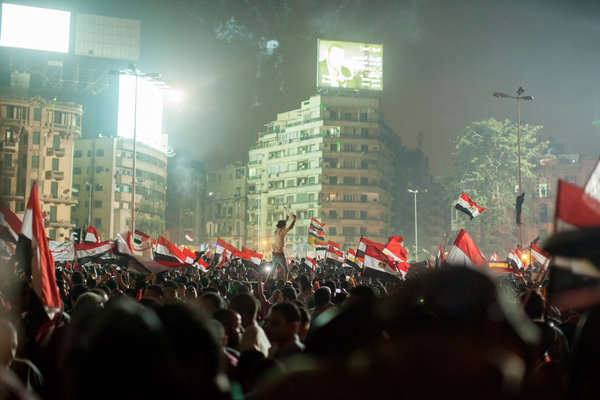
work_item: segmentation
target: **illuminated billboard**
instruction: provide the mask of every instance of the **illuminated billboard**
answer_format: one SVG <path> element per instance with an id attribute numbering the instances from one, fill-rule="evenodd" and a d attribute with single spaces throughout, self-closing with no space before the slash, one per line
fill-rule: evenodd
<path id="1" fill-rule="evenodd" d="M 74 19 L 74 54 L 79 55 L 138 61 L 140 53 L 141 27 L 141 22 L 137 20 L 78 13 Z"/>
<path id="2" fill-rule="evenodd" d="M 354 89 L 383 90 L 382 72 L 383 68 L 383 46 L 379 44 L 371 44 L 324 40 L 318 40 L 317 87 L 328 87 Z"/>
<path id="3" fill-rule="evenodd" d="M 136 130 L 136 140 L 162 151 L 166 151 L 167 145 L 167 138 L 162 132 L 163 98 L 163 93 L 156 83 L 144 77 L 137 77 L 133 75 L 121 74 L 119 81 L 118 110 L 117 132 L 118 136 L 133 139 L 134 129 Z M 137 81 L 137 103 L 136 100 L 136 79 Z"/>
<path id="4" fill-rule="evenodd" d="M 2 15 L 0 33 L 0 46 L 66 53 L 69 51 L 70 24 L 70 13 L 65 11 L 17 5 L 13 4 L 2 3 Z"/>

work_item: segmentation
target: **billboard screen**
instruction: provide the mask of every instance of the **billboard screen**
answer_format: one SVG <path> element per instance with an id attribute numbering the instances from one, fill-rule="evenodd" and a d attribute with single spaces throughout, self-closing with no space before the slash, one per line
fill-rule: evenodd
<path id="1" fill-rule="evenodd" d="M 162 134 L 163 93 L 159 87 L 150 80 L 143 77 L 137 77 L 133 75 L 121 74 L 119 80 L 118 111 L 117 132 L 118 136 L 133 139 L 134 127 L 136 131 L 136 140 L 165 152 L 167 147 L 166 136 Z M 137 105 L 136 102 L 136 78 L 137 80 Z"/>
<path id="2" fill-rule="evenodd" d="M 140 53 L 141 22 L 137 20 L 78 13 L 75 16 L 74 29 L 75 33 L 74 40 L 74 52 L 78 55 L 101 57 L 125 60 L 129 60 L 138 61 Z"/>
<path id="3" fill-rule="evenodd" d="M 329 87 L 353 89 L 382 90 L 383 86 L 382 72 L 383 68 L 383 46 L 379 44 L 371 44 L 324 40 L 318 40 L 317 87 Z"/>
<path id="4" fill-rule="evenodd" d="M 69 51 L 70 22 L 70 13 L 65 11 L 17 5 L 6 3 L 2 3 L 2 15 L 0 33 L 0 46 L 66 53 Z"/>

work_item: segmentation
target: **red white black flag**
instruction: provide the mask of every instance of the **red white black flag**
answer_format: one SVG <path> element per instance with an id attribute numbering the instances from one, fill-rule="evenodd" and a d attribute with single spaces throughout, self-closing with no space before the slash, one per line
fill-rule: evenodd
<path id="1" fill-rule="evenodd" d="M 463 192 L 460 196 L 455 206 L 456 209 L 465 213 L 472 219 L 478 215 L 486 209 L 481 207 L 466 194 Z"/>
<path id="2" fill-rule="evenodd" d="M 479 249 L 477 248 L 472 239 L 464 230 L 461 230 L 457 236 L 452 247 L 448 253 L 446 260 L 446 264 L 453 266 L 465 266 L 473 268 L 480 268 L 487 267 L 488 263 L 485 257 Z"/>

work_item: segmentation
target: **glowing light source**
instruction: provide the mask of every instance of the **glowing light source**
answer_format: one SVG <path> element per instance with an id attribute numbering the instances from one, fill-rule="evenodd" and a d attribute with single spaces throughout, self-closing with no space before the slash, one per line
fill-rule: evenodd
<path id="1" fill-rule="evenodd" d="M 2 5 L 2 17 L 0 35 L 0 46 L 66 53 L 69 51 L 70 25 L 70 12 L 4 3 Z"/>

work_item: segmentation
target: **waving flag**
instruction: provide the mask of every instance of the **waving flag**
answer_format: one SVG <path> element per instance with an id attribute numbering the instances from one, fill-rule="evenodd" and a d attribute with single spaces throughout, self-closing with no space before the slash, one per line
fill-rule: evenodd
<path id="1" fill-rule="evenodd" d="M 98 243 L 85 243 L 81 244 L 75 243 L 74 246 L 75 256 L 79 261 L 80 264 L 85 264 L 105 255 L 110 252 L 114 249 L 114 243 L 109 241 Z"/>
<path id="2" fill-rule="evenodd" d="M 481 207 L 467 195 L 463 192 L 460 196 L 455 206 L 456 209 L 465 213 L 472 219 L 478 215 L 486 209 Z"/>
<path id="3" fill-rule="evenodd" d="M 496 253 L 494 252 L 492 256 L 489 257 L 489 260 L 492 261 L 496 262 L 498 261 L 498 257 Z"/>
<path id="4" fill-rule="evenodd" d="M 99 243 L 101 242 L 100 237 L 96 229 L 92 226 L 88 226 L 84 241 L 90 243 Z"/>
<path id="5" fill-rule="evenodd" d="M 74 241 L 70 240 L 63 243 L 57 241 L 49 240 L 48 242 L 49 248 L 52 254 L 54 261 L 57 262 L 73 261 L 75 258 Z"/>
<path id="6" fill-rule="evenodd" d="M 557 232 L 579 228 L 592 227 L 596 227 L 600 226 L 600 202 L 590 196 L 582 189 L 566 181 L 559 180 L 558 185 L 558 191 L 556 200 L 555 219 L 555 231 Z"/>
<path id="7" fill-rule="evenodd" d="M 595 166 L 589 178 L 588 179 L 584 188 L 585 193 L 596 200 L 600 202 L 600 161 L 598 161 Z"/>
<path id="8" fill-rule="evenodd" d="M 534 243 L 531 243 L 530 247 L 531 251 L 532 261 L 536 262 L 544 268 L 547 268 L 550 262 L 550 256 Z"/>
<path id="9" fill-rule="evenodd" d="M 483 268 L 488 266 L 488 263 L 485 257 L 482 253 L 476 246 L 471 238 L 464 229 L 461 229 L 455 240 L 453 245 L 446 258 L 446 264 L 453 266 L 465 266 L 473 268 Z"/>
<path id="10" fill-rule="evenodd" d="M 244 247 L 242 247 L 242 252 L 248 255 L 248 260 L 256 265 L 260 265 L 263 257 L 263 254 L 258 253 Z"/>
<path id="11" fill-rule="evenodd" d="M 351 248 L 347 251 L 343 266 L 347 266 L 352 268 L 357 271 L 360 272 L 362 269 L 358 262 L 357 261 L 356 253 L 354 249 Z"/>
<path id="12" fill-rule="evenodd" d="M 385 245 L 383 244 L 372 241 L 366 238 L 361 236 L 357 250 L 356 255 L 358 257 L 364 257 L 367 245 L 371 245 L 375 247 L 379 250 L 383 252 Z"/>
<path id="13" fill-rule="evenodd" d="M 135 228 L 133 239 L 136 244 L 141 244 L 147 241 L 150 237 L 150 236 L 136 229 Z"/>
<path id="14" fill-rule="evenodd" d="M 308 234 L 307 243 L 312 246 L 315 247 L 317 243 L 323 241 L 325 235 L 324 228 L 324 224 L 318 220 L 312 217 L 311 222 L 309 227 Z"/>
<path id="15" fill-rule="evenodd" d="M 389 238 L 387 243 L 382 252 L 387 255 L 391 257 L 398 262 L 407 262 L 407 253 L 403 245 L 403 236 L 395 236 Z"/>
<path id="16" fill-rule="evenodd" d="M 408 269 L 408 265 L 403 268 L 398 268 L 394 263 L 392 257 L 388 256 L 375 246 L 371 244 L 365 244 L 363 268 L 363 273 L 381 278 L 389 278 L 400 279 L 406 275 Z"/>
<path id="17" fill-rule="evenodd" d="M 17 245 L 18 248 L 17 253 L 21 257 L 20 261 L 23 266 L 25 271 L 31 271 L 33 290 L 39 298 L 50 316 L 61 309 L 61 301 L 56 282 L 54 261 L 47 241 L 42 214 L 39 204 L 37 185 L 34 181 L 27 205 Z"/>
<path id="18" fill-rule="evenodd" d="M 306 256 L 305 261 L 306 265 L 310 267 L 313 270 L 311 271 L 315 271 L 317 264 L 317 263 L 314 259 L 307 257 Z"/>
<path id="19" fill-rule="evenodd" d="M 337 264 L 341 264 L 344 260 L 344 253 L 338 249 L 340 248 L 338 246 L 337 249 L 334 245 L 330 244 L 329 243 L 329 247 L 327 251 L 326 259 L 331 260 L 335 263 Z"/>
<path id="20" fill-rule="evenodd" d="M 328 247 L 328 246 L 326 243 L 322 242 L 316 242 L 315 245 L 315 251 L 327 251 Z"/>
<path id="21" fill-rule="evenodd" d="M 19 234 L 21 230 L 22 223 L 21 222 L 14 212 L 13 213 L 6 204 L 0 200 L 0 239 L 11 241 L 12 243 L 16 243 L 18 239 Z"/>
<path id="22" fill-rule="evenodd" d="M 515 269 L 520 270 L 523 266 L 522 260 L 520 258 L 511 248 L 508 255 L 508 261 Z"/>
<path id="23" fill-rule="evenodd" d="M 169 261 L 173 262 L 186 263 L 187 258 L 185 254 L 179 248 L 162 236 L 159 236 L 154 257 L 155 260 L 160 260 Z M 191 261 L 193 262 L 193 258 Z"/>

